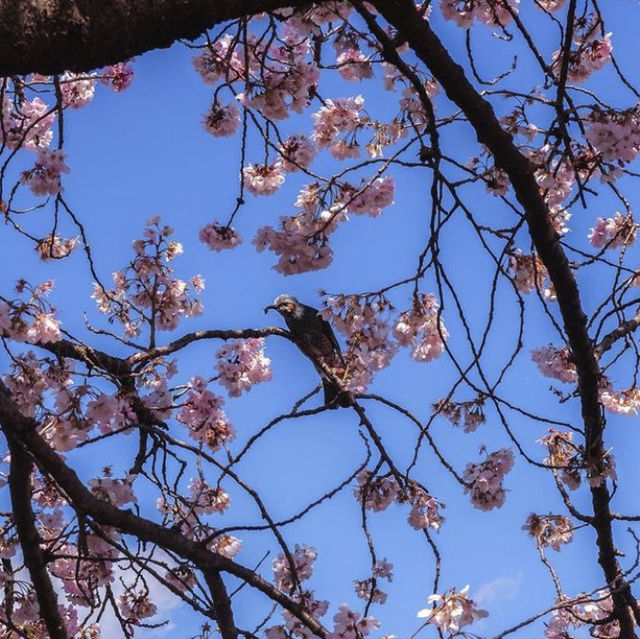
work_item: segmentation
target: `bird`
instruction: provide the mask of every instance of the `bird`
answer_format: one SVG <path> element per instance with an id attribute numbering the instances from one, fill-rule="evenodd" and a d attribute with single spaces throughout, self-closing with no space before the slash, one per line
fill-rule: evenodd
<path id="1" fill-rule="evenodd" d="M 302 353 L 311 360 L 322 379 L 324 391 L 324 402 L 331 409 L 350 406 L 352 401 L 348 392 L 339 388 L 334 380 L 328 378 L 325 367 L 335 372 L 339 376 L 344 373 L 345 364 L 338 341 L 329 323 L 323 319 L 318 310 L 312 307 L 301 303 L 293 296 L 286 294 L 281 294 L 269 305 L 264 308 L 265 315 L 269 310 L 275 310 L 283 317 L 295 343 Z"/>

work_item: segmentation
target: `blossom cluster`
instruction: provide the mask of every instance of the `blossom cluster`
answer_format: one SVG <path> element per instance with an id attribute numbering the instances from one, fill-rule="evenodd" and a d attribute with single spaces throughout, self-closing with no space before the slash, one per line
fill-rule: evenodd
<path id="1" fill-rule="evenodd" d="M 190 383 L 190 390 L 186 397 L 182 408 L 177 415 L 178 420 L 189 428 L 190 436 L 197 441 L 205 444 L 214 451 L 235 437 L 234 431 L 224 412 L 222 398 L 206 389 L 206 381 L 199 377 L 194 377 Z"/>
<path id="2" fill-rule="evenodd" d="M 14 106 L 13 101 L 4 96 L 2 103 L 2 127 L 0 127 L 0 141 L 11 149 L 22 147 L 33 151 L 45 148 L 49 146 L 53 138 L 52 126 L 55 118 L 55 110 L 48 107 L 39 97 L 35 97 L 30 101 L 25 99 L 20 102 L 18 106 Z"/>
<path id="3" fill-rule="evenodd" d="M 356 477 L 358 484 L 353 491 L 355 497 L 366 509 L 378 512 L 386 510 L 393 501 L 401 504 L 408 503 L 412 506 L 407 519 L 410 526 L 417 530 L 432 528 L 437 531 L 445 520 L 439 510 L 445 506 L 414 483 L 409 483 L 406 488 L 402 488 L 393 476 L 375 476 L 367 470 L 362 470 Z"/>
<path id="4" fill-rule="evenodd" d="M 21 182 L 29 187 L 35 195 L 40 196 L 49 194 L 54 195 L 63 192 L 60 178 L 62 173 L 69 173 L 70 171 L 65 162 L 65 156 L 64 152 L 59 150 L 55 151 L 43 149 L 38 151 L 34 168 L 24 171 L 21 176 Z"/>
<path id="5" fill-rule="evenodd" d="M 442 632 L 447 632 L 454 636 L 460 633 L 461 628 L 470 624 L 479 619 L 486 617 L 488 613 L 484 610 L 477 608 L 475 602 L 467 596 L 470 588 L 468 585 L 458 592 L 453 588 L 443 594 L 433 594 L 428 597 L 428 603 L 432 606 L 421 610 L 416 614 L 420 618 L 426 618 L 426 623 L 433 624 Z"/>
<path id="6" fill-rule="evenodd" d="M 596 222 L 596 226 L 591 229 L 588 238 L 592 246 L 596 248 L 605 248 L 612 249 L 632 245 L 636 238 L 638 227 L 631 214 L 623 215 L 617 211 L 614 216 L 605 219 L 598 217 Z"/>
<path id="7" fill-rule="evenodd" d="M 618 163 L 628 163 L 633 161 L 640 152 L 640 105 L 625 110 L 603 109 L 594 107 L 586 122 L 586 128 L 585 137 L 598 153 L 603 160 Z"/>
<path id="8" fill-rule="evenodd" d="M 517 4 L 518 0 L 510 0 L 507 7 L 504 3 L 499 0 L 440 0 L 440 7 L 444 17 L 448 20 L 453 20 L 460 28 L 467 28 L 471 27 L 474 20 L 476 20 L 490 26 L 505 26 L 510 23 L 513 18 L 512 12 L 517 12 Z"/>
<path id="9" fill-rule="evenodd" d="M 264 338 L 250 338 L 246 339 L 229 341 L 217 351 L 216 356 L 217 360 L 216 367 L 220 384 L 224 386 L 231 397 L 238 397 L 242 392 L 247 391 L 255 384 L 265 382 L 271 379 L 272 373 L 270 366 L 271 360 L 264 355 Z"/>
<path id="10" fill-rule="evenodd" d="M 458 426 L 462 423 L 464 432 L 466 433 L 473 432 L 482 424 L 486 422 L 486 418 L 483 411 L 484 401 L 484 397 L 480 396 L 474 400 L 463 402 L 454 402 L 448 399 L 444 399 L 440 400 L 433 405 L 434 412 L 448 419 L 453 425 Z"/>
<path id="11" fill-rule="evenodd" d="M 550 547 L 559 552 L 562 545 L 570 543 L 573 538 L 573 525 L 570 519 L 566 516 L 549 514 L 544 516 L 531 513 L 527 519 L 523 529 L 532 537 L 536 540 L 536 544 L 541 548 Z"/>
<path id="12" fill-rule="evenodd" d="M 294 552 L 290 555 L 293 561 L 293 567 L 289 562 L 288 558 L 282 553 L 275 558 L 272 565 L 276 587 L 280 590 L 287 592 L 292 591 L 300 582 L 310 578 L 313 571 L 313 564 L 317 557 L 317 553 L 314 548 L 303 545 L 296 544 Z"/>
<path id="13" fill-rule="evenodd" d="M 610 593 L 606 590 L 600 590 L 595 593 L 579 595 L 572 600 L 565 597 L 557 602 L 558 607 L 552 612 L 550 620 L 546 624 L 545 635 L 546 639 L 563 639 L 570 635 L 569 629 L 577 629 L 586 625 L 590 625 L 589 631 L 590 635 L 599 639 L 617 639 L 620 634 L 619 625 L 613 614 L 614 610 L 614 604 Z"/>
<path id="14" fill-rule="evenodd" d="M 392 571 L 393 565 L 385 559 L 375 561 L 372 570 L 372 576 L 362 580 L 354 580 L 354 588 L 357 596 L 362 599 L 369 600 L 373 603 L 378 603 L 382 604 L 386 603 L 387 598 L 387 594 L 378 588 L 378 580 L 385 579 L 390 583 L 393 579 L 393 575 Z"/>
<path id="15" fill-rule="evenodd" d="M 201 292 L 205 285 L 202 276 L 194 276 L 188 283 L 173 276 L 173 269 L 166 265 L 183 252 L 182 245 L 169 239 L 173 233 L 173 228 L 160 224 L 160 219 L 156 216 L 148 221 L 144 231 L 144 238 L 133 241 L 135 257 L 126 268 L 114 273 L 114 288 L 107 290 L 95 282 L 92 296 L 101 312 L 110 316 L 110 321 L 117 320 L 123 324 L 125 334 L 135 337 L 140 334 L 143 325 L 147 324 L 151 330 L 175 330 L 181 318 L 199 315 L 203 309 L 202 304 L 192 295 Z"/>
<path id="16" fill-rule="evenodd" d="M 199 234 L 199 239 L 210 249 L 214 251 L 219 251 L 234 248 L 241 243 L 241 237 L 236 230 L 229 226 L 222 226 L 216 220 L 200 229 Z"/>
<path id="17" fill-rule="evenodd" d="M 55 281 L 49 280 L 35 287 L 30 287 L 26 281 L 22 280 L 18 283 L 17 289 L 20 293 L 26 291 L 31 294 L 27 301 L 21 300 L 7 301 L 0 299 L 0 335 L 7 337 L 19 342 L 38 343 L 48 343 L 60 341 L 62 337 L 60 329 L 60 323 L 55 316 L 55 309 L 46 301 L 45 297 L 52 289 Z"/>
<path id="18" fill-rule="evenodd" d="M 537 349 L 533 349 L 531 352 L 532 359 L 536 364 L 541 373 L 545 376 L 567 383 L 575 383 L 578 379 L 576 367 L 571 360 L 568 348 L 557 349 L 550 344 Z"/>
<path id="19" fill-rule="evenodd" d="M 486 455 L 486 460 L 477 464 L 471 463 L 466 466 L 462 479 L 468 484 L 465 488 L 465 492 L 471 494 L 471 501 L 474 506 L 485 511 L 500 507 L 504 504 L 506 493 L 502 483 L 506 474 L 512 469 L 514 461 L 512 452 L 508 449 L 501 449 Z"/>
<path id="20" fill-rule="evenodd" d="M 586 24 L 584 29 L 574 39 L 575 48 L 568 52 L 567 78 L 570 82 L 577 83 L 585 81 L 595 72 L 602 69 L 611 59 L 612 48 L 610 32 L 606 34 L 601 38 L 596 38 L 598 24 Z M 561 49 L 554 53 L 553 57 L 552 68 L 556 76 L 560 75 L 565 52 Z"/>
<path id="21" fill-rule="evenodd" d="M 393 334 L 401 346 L 410 346 L 412 350 L 412 357 L 421 362 L 427 362 L 440 356 L 444 350 L 444 342 L 448 336 L 448 332 L 440 316 L 439 305 L 433 294 L 422 294 L 414 299 L 414 303 L 411 309 L 400 314 L 394 326 Z"/>
<path id="22" fill-rule="evenodd" d="M 522 293 L 528 294 L 535 290 L 540 291 L 545 298 L 551 300 L 555 299 L 555 294 L 552 285 L 549 280 L 547 271 L 544 265 L 540 259 L 536 254 L 527 255 L 518 249 L 509 256 L 509 267 L 516 289 Z"/>

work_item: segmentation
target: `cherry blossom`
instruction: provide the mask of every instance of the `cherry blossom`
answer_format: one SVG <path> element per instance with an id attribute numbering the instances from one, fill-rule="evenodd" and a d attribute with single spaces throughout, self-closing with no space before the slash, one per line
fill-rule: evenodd
<path id="1" fill-rule="evenodd" d="M 221 106 L 218 102 L 214 102 L 209 110 L 205 115 L 203 121 L 203 126 L 206 132 L 215 137 L 228 137 L 234 135 L 240 124 L 240 114 L 238 106 L 233 101 L 225 106 Z"/>
<path id="2" fill-rule="evenodd" d="M 13 149 L 21 147 L 31 150 L 43 149 L 49 146 L 53 137 L 52 127 L 55 116 L 54 110 L 46 105 L 40 97 L 34 97 L 31 101 L 23 99 L 16 108 L 8 97 L 4 97 L 2 104 L 2 127 L 0 127 L 0 138 L 4 144 Z"/>
<path id="3" fill-rule="evenodd" d="M 569 81 L 577 83 L 582 82 L 589 78 L 594 72 L 603 68 L 611 59 L 612 46 L 611 41 L 611 35 L 610 33 L 599 39 L 593 38 L 593 35 L 584 40 L 579 41 L 577 49 L 573 50 L 569 53 L 569 63 L 567 77 Z M 560 50 L 554 53 L 552 66 L 557 76 L 560 72 L 561 62 L 564 53 Z M 591 27 L 589 30 L 591 34 L 595 33 L 595 28 Z"/>
<path id="4" fill-rule="evenodd" d="M 215 451 L 221 446 L 235 437 L 235 433 L 222 408 L 223 399 L 206 389 L 206 382 L 202 378 L 196 377 L 191 380 L 190 385 L 191 389 L 186 397 L 182 408 L 177 416 L 178 421 L 188 427 L 191 437 L 197 441 L 204 443 L 211 449 Z"/>
<path id="5" fill-rule="evenodd" d="M 291 556 L 293 560 L 293 566 L 289 565 L 289 561 L 282 552 L 274 559 L 272 565 L 276 587 L 281 590 L 287 592 L 293 590 L 297 583 L 309 579 L 313 571 L 313 564 L 317 557 L 317 553 L 314 548 L 296 544 L 295 549 Z"/>
<path id="6" fill-rule="evenodd" d="M 101 83 L 107 86 L 117 93 L 125 90 L 130 86 L 133 81 L 134 75 L 134 70 L 130 63 L 122 62 L 111 66 L 105 67 L 102 71 L 101 76 Z"/>
<path id="7" fill-rule="evenodd" d="M 385 510 L 398 496 L 400 489 L 395 478 L 391 477 L 373 477 L 369 471 L 363 470 L 357 476 L 358 485 L 353 491 L 356 498 L 359 502 L 364 502 L 365 508 L 378 512 Z"/>
<path id="8" fill-rule="evenodd" d="M 570 360 L 570 355 L 567 348 L 558 349 L 550 344 L 543 347 L 531 350 L 531 356 L 540 371 L 544 376 L 554 378 L 566 383 L 574 383 L 578 381 L 577 372 L 575 366 Z"/>
<path id="9" fill-rule="evenodd" d="M 585 137 L 600 155 L 602 159 L 607 161 L 628 163 L 633 161 L 640 151 L 640 112 L 637 106 L 626 110 L 618 111 L 612 109 L 604 110 L 595 106 L 587 119 Z"/>
<path id="10" fill-rule="evenodd" d="M 135 476 L 130 475 L 123 479 L 115 479 L 110 476 L 110 470 L 104 475 L 106 477 L 93 479 L 89 481 L 89 485 L 94 495 L 119 507 L 125 504 L 138 501 L 133 492 L 132 486 Z"/>
<path id="11" fill-rule="evenodd" d="M 84 106 L 91 102 L 94 96 L 96 79 L 94 74 L 76 74 L 67 72 L 60 77 L 60 87 L 62 98 L 63 106 L 76 109 Z"/>
<path id="12" fill-rule="evenodd" d="M 229 495 L 220 487 L 212 487 L 205 481 L 201 479 L 192 479 L 189 484 L 189 490 L 191 494 L 191 499 L 196 511 L 208 514 L 215 513 L 222 513 L 229 507 L 230 501 Z"/>
<path id="13" fill-rule="evenodd" d="M 68 256 L 75 248 L 78 244 L 79 238 L 63 238 L 57 235 L 49 235 L 38 242 L 36 249 L 43 261 L 63 258 Z"/>
<path id="14" fill-rule="evenodd" d="M 277 162 L 272 165 L 266 165 L 252 164 L 242 169 L 242 173 L 245 185 L 247 190 L 255 195 L 271 195 L 281 187 L 285 179 L 281 162 Z"/>
<path id="15" fill-rule="evenodd" d="M 555 299 L 551 284 L 548 279 L 548 274 L 540 258 L 536 254 L 528 255 L 524 254 L 520 249 L 517 249 L 509 258 L 509 268 L 514 280 L 515 287 L 522 293 L 528 294 L 535 290 L 540 291 L 546 299 Z"/>
<path id="16" fill-rule="evenodd" d="M 249 390 L 255 384 L 269 381 L 273 375 L 270 366 L 271 360 L 264 355 L 264 338 L 250 338 L 243 340 L 233 340 L 228 342 L 216 352 L 217 362 L 216 366 L 219 377 L 219 381 L 227 390 L 231 397 L 236 397 Z"/>
<path id="17" fill-rule="evenodd" d="M 364 99 L 361 95 L 354 98 L 327 99 L 326 104 L 313 114 L 314 126 L 313 138 L 320 148 L 331 147 L 338 135 L 355 131 L 364 122 L 361 114 L 364 104 Z"/>
<path id="18" fill-rule="evenodd" d="M 414 299 L 414 303 L 411 309 L 400 314 L 395 323 L 393 334 L 401 346 L 410 346 L 412 350 L 412 357 L 421 362 L 427 362 L 440 356 L 444 350 L 444 342 L 449 334 L 439 313 L 440 306 L 433 294 L 422 294 Z"/>
<path id="19" fill-rule="evenodd" d="M 54 151 L 43 149 L 38 152 L 34 168 L 23 172 L 21 178 L 21 182 L 27 185 L 34 194 L 40 196 L 50 194 L 54 195 L 63 191 L 60 179 L 61 173 L 69 173 L 70 169 L 65 165 L 65 154 L 61 151 Z"/>
<path id="20" fill-rule="evenodd" d="M 506 492 L 502 485 L 505 476 L 513 466 L 513 453 L 508 449 L 501 449 L 487 455 L 486 460 L 477 464 L 471 463 L 466 466 L 462 479 L 469 484 L 465 489 L 465 493 L 471 493 L 471 500 L 473 505 L 482 510 L 489 510 L 500 507 L 505 503 Z"/>
<path id="21" fill-rule="evenodd" d="M 348 351 L 344 354 L 349 374 L 345 382 L 347 389 L 362 392 L 370 382 L 374 373 L 388 365 L 396 351 L 397 347 L 390 338 L 390 329 L 385 314 L 389 305 L 383 300 L 371 300 L 357 296 L 348 296 L 341 295 L 327 297 L 322 314 L 325 319 L 333 321 L 338 331 L 346 337 Z"/>
<path id="22" fill-rule="evenodd" d="M 549 454 L 544 460 L 544 463 L 559 470 L 559 474 L 560 478 L 570 489 L 574 490 L 579 487 L 581 483 L 580 471 L 581 462 L 578 454 L 579 450 L 572 442 L 573 436 L 571 432 L 549 429 L 549 433 L 537 441 L 548 448 Z"/>
<path id="23" fill-rule="evenodd" d="M 316 147 L 311 140 L 303 135 L 293 135 L 283 142 L 279 151 L 282 158 L 281 166 L 284 171 L 289 172 L 295 172 L 301 169 L 308 169 L 314 158 L 316 153 Z"/>
<path id="24" fill-rule="evenodd" d="M 433 405 L 434 412 L 438 413 L 450 421 L 454 425 L 458 427 L 462 421 L 464 433 L 474 432 L 480 425 L 486 422 L 486 418 L 483 411 L 484 399 L 480 397 L 474 400 L 465 402 L 456 402 L 446 399 L 440 400 Z"/>
<path id="25" fill-rule="evenodd" d="M 469 625 L 478 619 L 485 618 L 489 614 L 484 610 L 477 608 L 475 602 L 467 596 L 470 588 L 468 585 L 458 592 L 453 588 L 443 594 L 433 594 L 428 597 L 428 602 L 432 607 L 420 610 L 416 615 L 420 618 L 427 618 L 426 623 L 435 625 L 440 631 L 449 633 L 456 636 L 463 627 Z"/>
<path id="26" fill-rule="evenodd" d="M 638 226 L 635 222 L 632 215 L 623 216 L 620 212 L 616 212 L 614 216 L 606 219 L 598 217 L 594 228 L 591 228 L 588 238 L 592 246 L 596 248 L 604 248 L 613 249 L 633 244 L 637 235 Z"/>
<path id="27" fill-rule="evenodd" d="M 353 612 L 346 603 L 340 605 L 338 613 L 333 617 L 334 625 L 333 631 L 327 634 L 327 639 L 355 639 L 361 636 L 367 636 L 373 630 L 378 629 L 380 625 L 379 621 L 372 617 L 368 616 L 360 619 L 360 613 Z"/>
<path id="28" fill-rule="evenodd" d="M 550 547 L 559 552 L 562 545 L 570 543 L 573 538 L 573 525 L 569 517 L 561 515 L 550 515 L 543 516 L 532 513 L 528 517 L 523 529 L 536 540 L 539 547 Z"/>
<path id="29" fill-rule="evenodd" d="M 241 237 L 236 230 L 229 226 L 222 226 L 216 220 L 200 229 L 199 234 L 199 239 L 209 248 L 214 251 L 219 251 L 234 248 L 241 243 Z"/>
<path id="30" fill-rule="evenodd" d="M 640 389 L 636 388 L 631 388 L 623 391 L 614 391 L 610 389 L 603 390 L 600 394 L 600 400 L 606 409 L 615 414 L 630 416 L 636 416 L 640 411 Z"/>
<path id="31" fill-rule="evenodd" d="M 440 7 L 446 20 L 454 20 L 459 27 L 468 28 L 471 26 L 474 19 L 491 26 L 506 26 L 512 19 L 512 14 L 503 4 L 497 0 L 440 0 Z M 510 1 L 509 6 L 511 10 L 517 13 L 517 0 L 516 2 Z"/>

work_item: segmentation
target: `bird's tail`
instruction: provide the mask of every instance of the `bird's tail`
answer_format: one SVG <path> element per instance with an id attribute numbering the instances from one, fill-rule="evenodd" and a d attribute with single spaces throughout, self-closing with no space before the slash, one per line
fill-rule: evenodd
<path id="1" fill-rule="evenodd" d="M 335 409 L 339 406 L 343 407 L 347 407 L 351 405 L 352 400 L 348 392 L 339 389 L 333 382 L 326 380 L 323 381 L 324 393 L 324 399 L 325 405 L 329 406 L 331 409 Z"/>

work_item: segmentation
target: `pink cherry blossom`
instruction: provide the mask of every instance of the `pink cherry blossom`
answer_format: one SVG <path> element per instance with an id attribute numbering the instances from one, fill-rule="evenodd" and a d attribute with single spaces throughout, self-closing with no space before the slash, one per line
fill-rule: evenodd
<path id="1" fill-rule="evenodd" d="M 483 411 L 484 402 L 484 398 L 481 396 L 474 400 L 465 402 L 453 402 L 452 400 L 442 399 L 437 402 L 433 405 L 434 412 L 440 414 L 450 421 L 454 425 L 458 427 L 462 421 L 464 433 L 474 432 L 480 424 L 486 423 L 486 418 Z"/>
<path id="2" fill-rule="evenodd" d="M 327 639 L 356 639 L 363 636 L 367 636 L 371 631 L 380 627 L 379 621 L 372 617 L 365 617 L 360 620 L 360 613 L 353 612 L 346 603 L 340 605 L 338 613 L 333 617 L 334 623 L 334 627 L 333 631 L 327 634 Z"/>
<path id="3" fill-rule="evenodd" d="M 464 28 L 470 28 L 474 19 L 491 26 L 505 26 L 513 19 L 511 14 L 500 0 L 440 0 L 440 7 L 445 19 L 455 21 L 458 26 Z M 517 13 L 517 0 L 516 2 L 510 1 L 509 4 L 511 10 Z"/>
<path id="4" fill-rule="evenodd" d="M 236 230 L 229 226 L 222 226 L 216 220 L 200 229 L 199 234 L 199 239 L 209 248 L 214 251 L 219 251 L 234 248 L 242 242 L 241 237 Z"/>
<path id="5" fill-rule="evenodd" d="M 220 487 L 213 487 L 201 479 L 192 479 L 189 484 L 189 490 L 191 494 L 191 500 L 196 511 L 208 514 L 215 513 L 222 513 L 229 507 L 230 501 L 229 495 Z"/>
<path id="6" fill-rule="evenodd" d="M 478 619 L 485 618 L 489 614 L 484 610 L 477 608 L 475 602 L 467 596 L 469 589 L 468 585 L 458 592 L 453 588 L 443 594 L 432 594 L 427 598 L 432 607 L 420 610 L 416 615 L 420 618 L 427 618 L 426 623 L 433 624 L 442 632 L 446 632 L 456 636 L 463 627 L 471 624 Z"/>
<path id="7" fill-rule="evenodd" d="M 325 105 L 313 114 L 314 126 L 313 138 L 320 148 L 328 147 L 339 134 L 352 132 L 363 122 L 361 114 L 364 104 L 364 99 L 361 95 L 354 98 L 347 98 L 327 99 Z"/>
<path id="8" fill-rule="evenodd" d="M 573 491 L 581 485 L 580 467 L 582 466 L 579 455 L 579 450 L 572 441 L 573 437 L 572 433 L 567 431 L 559 431 L 555 429 L 549 429 L 549 433 L 537 441 L 548 448 L 549 455 L 544 459 L 544 463 L 557 469 L 560 469 L 559 476 L 562 481 Z"/>
<path id="9" fill-rule="evenodd" d="M 203 126 L 206 132 L 215 137 L 228 137 L 234 134 L 240 125 L 240 114 L 238 106 L 234 102 L 230 102 L 227 106 L 221 106 L 218 102 L 214 102 L 209 110 L 205 115 L 203 121 Z"/>
<path id="10" fill-rule="evenodd" d="M 78 244 L 80 238 L 62 238 L 57 235 L 49 235 L 38 242 L 36 249 L 43 261 L 63 258 L 68 256 L 75 248 Z"/>
<path id="11" fill-rule="evenodd" d="M 33 323 L 28 329 L 26 334 L 25 341 L 32 343 L 46 343 L 57 342 L 61 340 L 60 323 L 51 313 L 37 313 L 34 318 Z"/>
<path id="12" fill-rule="evenodd" d="M 485 511 L 501 507 L 504 503 L 506 496 L 506 492 L 502 485 L 505 476 L 513 466 L 513 453 L 508 449 L 501 449 L 487 455 L 486 460 L 477 464 L 471 463 L 466 466 L 462 479 L 469 484 L 465 489 L 465 493 L 470 493 L 472 504 L 476 507 Z"/>
<path id="13" fill-rule="evenodd" d="M 201 378 L 196 377 L 191 380 L 190 385 L 192 389 L 187 395 L 182 408 L 177 416 L 178 421 L 188 427 L 191 437 L 197 441 L 206 444 L 210 449 L 215 451 L 221 446 L 235 437 L 235 433 L 222 408 L 223 402 L 222 398 L 207 390 L 205 381 Z"/>
<path id="14" fill-rule="evenodd" d="M 282 158 L 281 165 L 282 169 L 287 172 L 295 172 L 301 169 L 308 169 L 316 154 L 316 148 L 312 141 L 304 135 L 293 135 L 284 141 L 280 149 L 280 154 Z"/>
<path id="15" fill-rule="evenodd" d="M 236 397 L 248 390 L 255 384 L 269 381 L 273 375 L 270 366 L 271 360 L 264 355 L 264 338 L 251 338 L 242 340 L 231 340 L 218 350 L 216 354 L 217 361 L 216 366 L 219 377 L 219 381 L 227 390 L 231 397 Z"/>
<path id="16" fill-rule="evenodd" d="M 562 545 L 570 543 L 573 538 L 573 525 L 569 517 L 561 515 L 550 515 L 543 516 L 532 513 L 527 519 L 525 524 L 522 528 L 531 536 L 535 539 L 539 547 L 550 547 L 559 552 Z"/>
<path id="17" fill-rule="evenodd" d="M 68 72 L 60 76 L 60 88 L 62 96 L 63 107 L 80 108 L 91 102 L 94 96 L 96 79 L 94 74 L 76 74 Z"/>
<path id="18" fill-rule="evenodd" d="M 59 150 L 55 151 L 44 149 L 38 152 L 34 168 L 23 172 L 21 176 L 21 182 L 27 185 L 34 194 L 40 196 L 50 194 L 54 195 L 60 193 L 64 190 L 61 185 L 60 177 L 62 173 L 69 173 L 70 169 L 65 165 L 65 153 Z"/>
<path id="19" fill-rule="evenodd" d="M 606 219 L 598 217 L 594 228 L 591 228 L 588 238 L 592 246 L 596 248 L 605 248 L 612 249 L 633 244 L 637 236 L 638 224 L 636 224 L 631 214 L 624 216 L 617 211 L 614 216 Z"/>
<path id="20" fill-rule="evenodd" d="M 21 146 L 30 150 L 36 150 L 45 148 L 49 146 L 53 137 L 52 127 L 55 116 L 55 110 L 49 107 L 38 97 L 34 97 L 31 101 L 23 100 L 16 107 L 9 98 L 5 97 L 2 103 L 2 121 L 3 125 L 0 129 L 0 140 L 10 148 L 15 149 Z"/>
<path id="21" fill-rule="evenodd" d="M 105 67 L 102 71 L 101 76 L 101 83 L 109 87 L 115 92 L 120 92 L 125 90 L 130 86 L 133 81 L 134 75 L 134 71 L 132 65 L 126 62 L 122 62 L 111 66 Z"/>
<path id="22" fill-rule="evenodd" d="M 293 567 L 283 553 L 279 554 L 273 561 L 272 566 L 276 587 L 281 590 L 287 592 L 293 590 L 298 582 L 306 580 L 311 577 L 313 570 L 313 564 L 317 557 L 317 553 L 314 548 L 296 544 L 294 552 L 291 555 L 293 562 Z"/>
<path id="23" fill-rule="evenodd" d="M 277 162 L 272 165 L 251 164 L 242 169 L 242 174 L 245 185 L 248 191 L 255 195 L 271 195 L 277 191 L 282 185 L 285 179 L 281 162 Z"/>
<path id="24" fill-rule="evenodd" d="M 444 350 L 444 342 L 448 336 L 448 332 L 439 314 L 439 304 L 433 294 L 421 294 L 414 301 L 412 308 L 400 314 L 396 320 L 393 333 L 401 346 L 410 346 L 412 350 L 412 357 L 421 362 L 427 362 L 440 356 Z"/>
<path id="25" fill-rule="evenodd" d="M 391 477 L 373 477 L 369 471 L 363 470 L 357 476 L 358 486 L 354 488 L 354 495 L 359 502 L 364 502 L 365 508 L 378 512 L 385 510 L 398 496 L 400 489 L 395 478 Z"/>
<path id="26" fill-rule="evenodd" d="M 556 379 L 566 383 L 574 383 L 578 381 L 577 372 L 575 366 L 570 360 L 570 355 L 567 348 L 558 349 L 550 344 L 537 349 L 532 349 L 531 354 L 532 359 L 536 364 L 540 371 L 544 376 Z"/>

